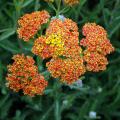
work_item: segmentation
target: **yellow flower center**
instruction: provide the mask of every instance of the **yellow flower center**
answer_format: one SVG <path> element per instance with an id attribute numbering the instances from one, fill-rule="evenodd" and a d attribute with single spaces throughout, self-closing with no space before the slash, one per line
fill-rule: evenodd
<path id="1" fill-rule="evenodd" d="M 55 48 L 55 50 L 54 54 L 58 56 L 58 55 L 62 55 L 62 54 L 64 50 L 64 42 L 62 38 L 61 34 L 57 33 L 59 34 L 52 34 L 47 38 L 46 43 L 46 44 L 50 45 L 50 46 Z"/>

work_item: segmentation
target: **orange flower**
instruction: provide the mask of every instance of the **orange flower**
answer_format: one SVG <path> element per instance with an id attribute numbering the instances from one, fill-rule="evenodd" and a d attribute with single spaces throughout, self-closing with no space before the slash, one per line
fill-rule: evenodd
<path id="1" fill-rule="evenodd" d="M 31 96 L 38 95 L 42 95 L 44 90 L 47 85 L 47 81 L 45 81 L 43 76 L 39 74 L 37 68 L 34 64 L 35 64 L 35 62 L 32 57 L 28 56 L 20 55 L 14 55 L 13 58 L 14 61 L 13 64 L 8 66 L 8 73 L 7 78 L 6 78 L 8 83 L 7 84 L 11 89 L 17 92 L 20 90 L 23 90 L 23 93 Z"/>
<path id="2" fill-rule="evenodd" d="M 65 4 L 67 4 L 71 6 L 79 3 L 79 0 L 64 0 Z"/>
<path id="3" fill-rule="evenodd" d="M 59 19 L 53 19 L 50 23 L 50 24 L 47 30 L 46 31 L 46 36 L 49 36 L 51 34 L 60 32 L 58 33 L 61 34 L 62 37 L 65 44 L 65 46 L 69 46 L 78 45 L 79 40 L 79 36 L 78 27 L 76 23 L 70 19 L 65 18 L 64 21 L 63 21 Z"/>
<path id="4" fill-rule="evenodd" d="M 94 52 L 99 52 L 101 54 L 105 55 L 109 54 L 114 51 L 114 48 L 110 42 L 107 37 L 107 33 L 104 28 L 100 27 L 102 26 L 97 25 L 94 23 L 88 23 L 84 25 L 83 28 L 83 35 L 87 36 L 85 37 L 87 38 L 83 38 L 80 43 L 81 43 L 81 45 L 85 46 L 89 51 L 93 52 L 96 51 Z"/>
<path id="5" fill-rule="evenodd" d="M 50 24 L 46 31 L 46 35 L 43 37 L 39 37 L 35 42 L 32 51 L 34 54 L 38 55 L 44 59 L 46 58 L 53 57 L 64 56 L 68 57 L 72 57 L 76 55 L 80 55 L 81 51 L 82 51 L 80 47 L 78 45 L 79 39 L 79 35 L 78 28 L 76 24 L 76 23 L 69 19 L 66 19 L 63 21 L 59 19 L 53 19 L 50 23 Z M 75 53 L 75 54 L 72 52 L 73 50 Z"/>
<path id="6" fill-rule="evenodd" d="M 64 59 L 60 58 L 53 59 L 49 62 L 47 64 L 48 69 L 52 75 L 52 76 L 56 78 L 60 78 L 61 81 L 68 84 L 71 84 L 79 79 L 79 77 L 85 73 L 85 68 L 83 63 L 83 59 L 80 57 L 78 57 L 76 58 L 69 59 L 71 58 Z"/>
<path id="7" fill-rule="evenodd" d="M 108 64 L 107 58 L 103 55 L 102 55 L 97 52 L 90 52 L 89 50 L 85 50 L 84 53 L 84 60 L 86 63 L 86 69 L 89 71 L 97 72 L 101 70 L 105 70 L 106 69 L 106 65 Z"/>
<path id="8" fill-rule="evenodd" d="M 104 28 L 100 26 L 95 24 L 96 23 L 86 23 L 83 27 L 83 31 L 82 31 L 84 36 L 86 37 L 84 38 L 80 41 L 80 44 L 85 47 L 84 56 L 84 60 L 86 63 L 86 69 L 89 71 L 97 72 L 101 70 L 105 70 L 106 69 L 106 65 L 108 64 L 107 58 L 105 57 L 108 53 L 109 54 L 114 51 L 114 48 L 110 42 L 107 37 L 107 33 L 105 29 Z"/>
<path id="9" fill-rule="evenodd" d="M 23 39 L 24 41 L 28 41 L 32 38 L 33 38 L 40 28 L 42 24 L 47 23 L 49 18 L 50 17 L 48 12 L 44 10 L 42 11 L 40 11 L 34 12 L 30 14 L 26 14 L 18 20 L 18 25 L 19 23 L 20 28 L 18 28 L 17 33 L 18 31 L 19 38 Z"/>
<path id="10" fill-rule="evenodd" d="M 63 56 L 69 58 L 76 58 L 82 56 L 83 53 L 81 52 L 83 52 L 80 46 L 78 45 L 73 45 L 75 46 L 66 47 L 66 50 L 65 48 Z"/>
<path id="11" fill-rule="evenodd" d="M 52 47 L 50 47 L 46 44 L 45 40 L 46 42 L 46 38 L 43 36 L 39 37 L 39 38 L 35 40 L 34 45 L 32 49 L 32 51 L 34 54 L 39 56 L 43 58 L 43 59 L 48 58 L 50 58 L 52 55 L 53 51 Z"/>

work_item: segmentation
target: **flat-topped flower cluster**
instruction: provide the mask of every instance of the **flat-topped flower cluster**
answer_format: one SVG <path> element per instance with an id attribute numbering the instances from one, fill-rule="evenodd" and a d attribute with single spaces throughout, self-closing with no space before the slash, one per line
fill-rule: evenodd
<path id="1" fill-rule="evenodd" d="M 48 83 L 49 82 L 45 81 L 44 77 L 38 73 L 38 70 L 36 65 L 35 64 L 34 66 L 35 62 L 33 58 L 29 56 L 24 56 L 23 54 L 21 55 L 14 55 L 13 60 L 14 60 L 13 64 L 8 66 L 8 72 L 9 72 L 6 79 L 7 79 L 8 83 L 7 81 L 7 86 L 8 86 L 13 90 L 17 92 L 20 90 L 23 90 L 23 93 L 31 96 L 37 95 L 41 95 L 43 94 L 43 90 L 44 90 Z"/>
<path id="2" fill-rule="evenodd" d="M 20 39 L 21 37 L 24 41 L 29 42 L 33 38 L 34 42 L 32 49 L 32 53 L 42 58 L 43 59 L 48 59 L 49 57 L 49 60 L 46 64 L 48 70 L 54 78 L 59 78 L 61 82 L 69 84 L 71 84 L 76 81 L 83 75 L 84 75 L 86 71 L 90 71 L 97 72 L 103 70 L 105 70 L 108 63 L 106 56 L 108 54 L 109 54 L 114 51 L 114 48 L 108 39 L 106 30 L 102 27 L 93 23 L 87 23 L 83 26 L 82 31 L 84 38 L 81 40 L 79 40 L 79 33 L 77 24 L 75 22 L 68 18 L 61 19 L 56 17 L 53 18 L 55 19 L 50 19 L 50 16 L 48 12 L 44 10 L 44 11 L 35 12 L 30 14 L 24 15 L 18 22 L 20 27 L 18 29 L 18 35 Z M 38 72 L 37 68 L 34 64 L 34 62 L 33 58 L 27 56 L 26 58 L 24 55 L 16 55 L 12 58 L 15 60 L 13 64 L 9 66 L 8 67 L 8 75 L 7 79 L 8 81 L 8 86 L 15 91 L 23 90 L 24 94 L 27 94 L 33 96 L 37 94 L 42 94 L 44 89 L 47 85 L 47 83 L 42 75 L 38 74 Z M 48 24 L 46 29 L 45 34 L 39 34 L 38 38 L 34 37 L 41 28 L 41 25 L 45 23 L 46 23 Z"/>
<path id="3" fill-rule="evenodd" d="M 80 0 L 63 0 L 63 1 L 65 4 L 70 6 L 78 4 Z M 50 2 L 54 2 L 56 0 L 45 0 L 43 1 Z"/>

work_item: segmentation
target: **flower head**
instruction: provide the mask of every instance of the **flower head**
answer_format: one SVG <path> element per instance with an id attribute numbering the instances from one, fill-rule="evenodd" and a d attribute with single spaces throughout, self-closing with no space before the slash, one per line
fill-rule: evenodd
<path id="1" fill-rule="evenodd" d="M 8 66 L 8 73 L 7 78 L 6 78 L 8 83 L 7 83 L 9 87 L 13 90 L 17 92 L 20 90 L 23 90 L 23 93 L 31 96 L 38 95 L 42 95 L 44 90 L 45 89 L 47 85 L 47 81 L 45 81 L 44 77 L 38 73 L 37 67 L 34 64 L 35 62 L 32 57 L 28 56 L 20 55 L 14 55 L 13 58 L 14 61 L 13 64 Z"/>
<path id="2" fill-rule="evenodd" d="M 65 4 L 66 4 L 71 6 L 79 3 L 79 0 L 64 0 Z"/>
<path id="3" fill-rule="evenodd" d="M 53 51 L 52 47 L 49 47 L 46 43 L 46 37 L 42 36 L 38 38 L 37 38 L 34 43 L 34 45 L 32 49 L 32 51 L 34 54 L 39 56 L 43 58 L 43 59 L 48 58 L 50 58 L 52 55 Z"/>
<path id="4" fill-rule="evenodd" d="M 62 38 L 61 34 L 57 33 L 56 34 L 54 33 L 50 35 L 46 38 L 46 44 L 50 46 L 51 47 L 53 47 L 54 51 L 53 56 L 56 55 L 54 56 L 59 56 L 63 54 L 64 50 L 64 40 L 62 40 Z"/>
<path id="5" fill-rule="evenodd" d="M 45 59 L 46 58 L 53 57 L 64 56 L 69 57 L 73 56 L 72 57 L 76 55 L 80 55 L 81 51 L 81 49 L 78 45 L 79 40 L 79 35 L 78 28 L 76 24 L 76 23 L 69 19 L 66 19 L 63 21 L 59 19 L 55 19 L 51 20 L 50 24 L 46 31 L 44 38 L 42 37 L 38 38 L 35 42 L 32 51 L 33 53 L 40 56 Z M 74 55 L 73 51 L 72 53 L 73 50 L 75 53 Z"/>
<path id="6" fill-rule="evenodd" d="M 83 28 L 83 35 L 86 37 L 82 39 L 80 43 L 90 51 L 93 52 L 95 51 L 100 53 L 101 54 L 105 55 L 109 54 L 114 51 L 114 48 L 110 42 L 107 37 L 107 33 L 104 28 L 100 26 L 95 24 L 96 23 L 88 23 L 84 25 Z"/>
<path id="7" fill-rule="evenodd" d="M 68 84 L 71 84 L 79 79 L 79 77 L 85 73 L 85 68 L 83 63 L 83 59 L 81 57 L 77 58 L 79 57 L 75 58 L 71 58 L 73 59 L 69 58 L 65 59 L 59 58 L 53 59 L 49 62 L 47 64 L 48 69 L 52 75 L 52 76 L 56 78 L 60 78 L 61 81 Z"/>
<path id="8" fill-rule="evenodd" d="M 84 60 L 86 63 L 86 69 L 89 71 L 97 72 L 101 70 L 102 70 L 102 71 L 106 69 L 106 65 L 108 64 L 107 58 L 103 55 L 98 53 L 99 52 L 90 52 L 89 50 L 85 50 L 84 53 Z"/>
<path id="9" fill-rule="evenodd" d="M 107 33 L 105 29 L 104 28 L 100 26 L 95 24 L 96 23 L 86 23 L 83 27 L 83 31 L 82 29 L 83 35 L 86 37 L 84 38 L 80 41 L 80 44 L 85 47 L 84 55 L 82 56 L 84 56 L 84 60 L 86 64 L 86 69 L 89 71 L 97 72 L 101 70 L 105 70 L 108 63 L 106 56 L 108 54 L 109 54 L 114 51 L 114 48 L 110 42 L 107 37 Z"/>
<path id="10" fill-rule="evenodd" d="M 17 31 L 19 36 L 19 38 L 23 39 L 24 41 L 28 41 L 32 38 L 34 37 L 34 36 L 40 28 L 42 24 L 47 23 L 50 16 L 48 12 L 44 10 L 42 11 L 40 11 L 34 12 L 30 14 L 26 14 L 18 20 L 19 27 Z"/>

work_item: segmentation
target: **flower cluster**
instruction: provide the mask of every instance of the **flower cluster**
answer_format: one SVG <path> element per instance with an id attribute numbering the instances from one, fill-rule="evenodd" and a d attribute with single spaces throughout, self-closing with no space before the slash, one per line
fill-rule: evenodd
<path id="1" fill-rule="evenodd" d="M 78 4 L 79 2 L 79 0 L 63 0 L 63 2 L 67 5 L 71 6 L 74 5 Z M 45 0 L 43 1 L 50 2 L 54 2 L 56 0 Z M 62 1 L 62 0 L 61 0 L 61 1 Z"/>
<path id="2" fill-rule="evenodd" d="M 76 54 L 80 54 L 81 53 L 81 49 L 79 45 L 78 44 L 79 40 L 78 42 L 79 31 L 78 33 L 78 28 L 76 24 L 76 23 L 69 19 L 66 19 L 63 21 L 59 19 L 54 19 L 52 20 L 51 20 L 50 24 L 46 31 L 46 35 L 45 36 L 41 36 L 35 41 L 32 51 L 34 54 L 38 55 L 44 59 L 47 58 L 52 57 L 65 56 L 69 57 L 67 56 L 74 56 L 74 54 L 72 54 L 72 51 L 75 51 Z M 80 49 L 75 49 L 78 48 Z"/>
<path id="3" fill-rule="evenodd" d="M 7 78 L 6 78 L 8 82 L 7 83 L 8 87 L 9 87 L 13 90 L 17 92 L 21 90 L 23 90 L 23 92 L 24 94 L 32 96 L 37 95 L 42 95 L 44 90 L 47 86 L 47 81 L 45 81 L 44 77 L 38 73 L 37 67 L 33 64 L 35 64 L 35 62 L 32 57 L 28 56 L 24 56 L 23 54 L 21 55 L 14 55 L 13 58 L 14 61 L 13 64 L 8 66 L 8 73 Z"/>
<path id="4" fill-rule="evenodd" d="M 44 35 L 39 36 L 34 42 L 34 44 L 32 48 L 32 53 L 44 59 L 49 59 L 51 60 L 46 63 L 48 70 L 54 78 L 59 78 L 61 82 L 65 83 L 70 84 L 79 80 L 79 77 L 83 75 L 87 70 L 90 71 L 97 72 L 101 70 L 105 70 L 108 63 L 106 56 L 106 55 L 111 53 L 114 49 L 109 40 L 108 39 L 106 30 L 100 26 L 95 24 L 96 23 L 88 23 L 84 25 L 82 30 L 83 34 L 85 37 L 79 42 L 79 36 L 78 27 L 76 23 L 70 19 L 64 17 L 64 16 L 60 15 L 57 17 L 52 17 L 50 22 L 46 30 Z M 35 63 L 32 57 L 28 56 L 20 55 L 15 55 L 13 58 L 14 62 L 13 64 L 8 66 L 8 73 L 9 71 L 7 78 L 8 82 L 8 86 L 15 91 L 23 90 L 24 94 L 27 94 L 31 96 L 42 94 L 47 85 L 47 81 L 45 81 L 43 76 L 39 74 L 36 66 L 34 65 Z M 48 12 L 46 11 L 38 11 L 40 12 L 36 12 L 29 14 L 24 15 L 18 22 L 20 27 L 18 30 L 19 37 L 24 39 L 24 41 L 29 41 L 29 39 L 33 38 L 41 26 L 42 24 L 47 23 L 47 22 L 49 18 L 50 17 Z M 72 5 L 78 2 L 78 0 L 64 0 L 67 4 Z M 84 50 L 83 51 L 80 45 L 84 46 Z"/>
<path id="5" fill-rule="evenodd" d="M 82 50 L 80 46 L 79 45 L 79 35 L 78 28 L 76 24 L 76 23 L 71 20 L 66 18 L 63 20 L 55 18 L 51 20 L 51 21 L 48 28 L 47 28 L 45 36 L 41 36 L 36 40 L 32 49 L 32 52 L 37 55 L 43 58 L 44 59 L 52 57 L 50 58 L 52 58 L 50 62 L 47 63 L 47 66 L 49 71 L 52 75 L 52 76 L 56 78 L 58 77 L 60 78 L 62 82 L 67 82 L 65 83 L 71 84 L 75 81 L 77 81 L 80 76 L 85 73 L 85 68 L 83 62 L 82 54 Z"/>
<path id="6" fill-rule="evenodd" d="M 80 41 L 80 44 L 86 48 L 85 52 L 84 53 L 84 60 L 87 64 L 86 67 L 87 65 L 87 70 L 89 71 L 93 71 L 95 72 L 101 70 L 105 70 L 106 68 L 107 63 L 108 65 L 107 58 L 105 58 L 106 55 L 112 53 L 110 52 L 114 51 L 114 49 L 112 45 L 108 39 L 107 37 L 107 33 L 104 28 L 100 26 L 95 24 L 96 23 L 86 23 L 83 27 L 83 35 L 86 37 L 84 38 Z"/>
<path id="7" fill-rule="evenodd" d="M 67 4 L 71 6 L 79 3 L 79 0 L 64 0 L 65 4 Z"/>
<path id="8" fill-rule="evenodd" d="M 100 70 L 105 70 L 106 69 L 106 65 L 108 64 L 107 58 L 103 55 L 98 53 L 99 52 L 90 52 L 89 50 L 85 50 L 84 53 L 84 59 L 87 64 L 86 67 L 87 70 L 90 71 L 98 72 Z"/>
<path id="9" fill-rule="evenodd" d="M 60 78 L 61 81 L 68 84 L 71 84 L 79 79 L 79 77 L 85 73 L 85 66 L 84 66 L 82 57 L 78 57 L 71 59 L 72 58 L 63 59 L 61 58 L 51 59 L 51 61 L 47 63 L 47 65 L 48 69 L 54 78 Z"/>
<path id="10" fill-rule="evenodd" d="M 28 41 L 32 38 L 34 37 L 34 36 L 40 28 L 42 24 L 47 23 L 49 18 L 50 17 L 48 12 L 44 10 L 42 11 L 40 11 L 34 12 L 30 14 L 26 14 L 22 17 L 20 18 L 22 19 L 18 20 L 18 25 L 19 23 L 20 28 L 18 28 L 17 33 L 18 31 L 19 38 L 23 39 L 24 41 Z"/>

